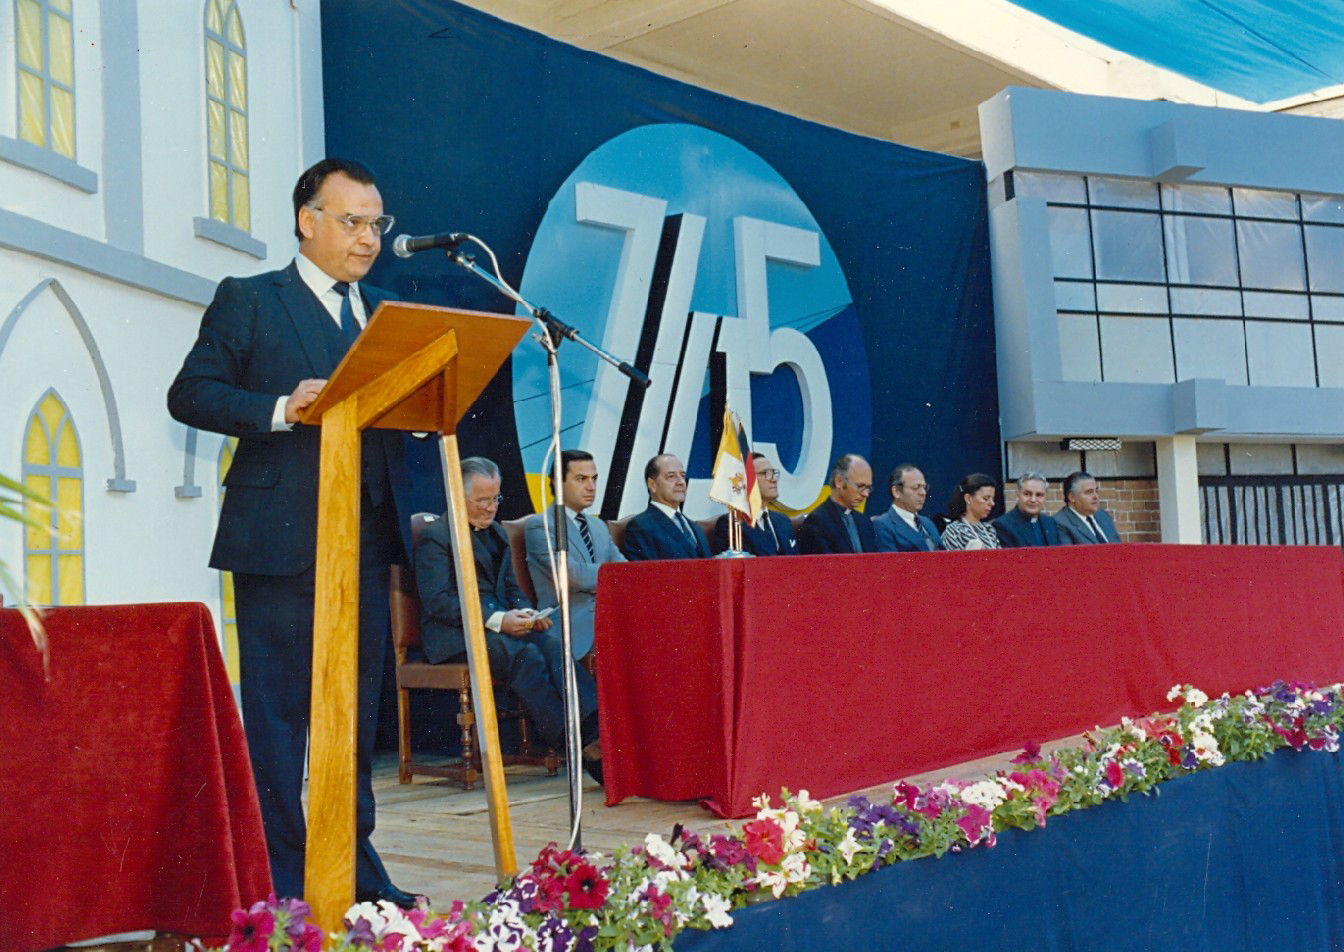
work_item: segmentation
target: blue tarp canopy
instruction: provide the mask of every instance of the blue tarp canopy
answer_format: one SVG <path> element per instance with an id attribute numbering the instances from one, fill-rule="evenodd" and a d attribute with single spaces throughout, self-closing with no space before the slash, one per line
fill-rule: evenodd
<path id="1" fill-rule="evenodd" d="M 1211 87 L 1261 104 L 1344 83 L 1344 0 L 1077 0 L 1010 0 L 1021 7 L 1108 46 Z"/>

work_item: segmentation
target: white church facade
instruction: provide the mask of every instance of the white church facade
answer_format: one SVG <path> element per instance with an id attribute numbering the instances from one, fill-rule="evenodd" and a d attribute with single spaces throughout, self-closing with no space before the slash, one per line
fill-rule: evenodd
<path id="1" fill-rule="evenodd" d="M 286 200 L 295 176 L 323 152 L 319 6 L 261 0 L 17 0 L 1 4 L 0 87 L 0 470 L 59 502 L 54 535 L 0 525 L 0 559 L 35 603 L 59 605 L 196 599 L 212 607 L 236 681 L 236 655 L 229 638 L 229 581 L 206 566 L 231 447 L 219 434 L 194 432 L 168 417 L 164 395 L 198 328 L 201 313 L 220 277 L 282 267 L 294 254 L 292 215 Z"/>

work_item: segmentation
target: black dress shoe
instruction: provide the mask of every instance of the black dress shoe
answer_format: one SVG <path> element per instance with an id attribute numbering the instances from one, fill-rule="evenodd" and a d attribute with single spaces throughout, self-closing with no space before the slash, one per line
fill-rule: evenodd
<path id="1" fill-rule="evenodd" d="M 601 786 L 604 786 L 603 773 L 603 764 L 601 758 L 595 759 L 587 757 L 583 757 L 582 761 L 584 770 Z"/>
<path id="2" fill-rule="evenodd" d="M 406 910 L 414 909 L 420 896 L 407 892 L 390 883 L 375 891 L 356 891 L 356 901 L 361 903 L 366 902 L 376 903 L 380 901 L 386 901 Z"/>

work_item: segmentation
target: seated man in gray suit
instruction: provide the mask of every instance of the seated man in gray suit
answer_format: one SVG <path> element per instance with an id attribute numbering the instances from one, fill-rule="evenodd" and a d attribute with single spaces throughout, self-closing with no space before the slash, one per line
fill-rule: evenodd
<path id="1" fill-rule="evenodd" d="M 878 551 L 889 552 L 915 552 L 940 550 L 944 548 L 938 531 L 930 519 L 920 514 L 926 502 L 928 487 L 923 473 L 912 464 L 904 463 L 894 469 L 889 480 L 893 503 L 889 510 L 873 519 L 873 525 L 876 532 Z"/>
<path id="2" fill-rule="evenodd" d="M 1061 544 L 1095 544 L 1118 543 L 1122 540 L 1109 514 L 1102 508 L 1096 479 L 1086 472 L 1078 471 L 1067 476 L 1062 484 L 1067 505 L 1055 515 Z"/>
<path id="3" fill-rule="evenodd" d="M 595 502 L 598 473 L 592 454 L 581 450 L 562 450 L 561 457 L 563 478 L 561 496 L 568 524 L 567 531 L 568 573 L 570 598 L 571 646 L 574 659 L 581 659 L 593 649 L 595 625 L 595 599 L 600 565 L 607 562 L 625 562 L 625 558 L 613 542 L 605 521 L 584 513 Z M 525 542 L 528 569 L 541 609 L 558 604 L 550 552 L 555 546 L 554 525 L 546 526 L 554 513 L 548 512 L 546 524 L 540 512 L 529 518 L 525 525 Z"/>
<path id="4" fill-rule="evenodd" d="M 493 677 L 505 683 L 516 695 L 546 744 L 559 751 L 565 746 L 564 664 L 572 665 L 579 701 L 584 765 L 598 782 L 602 781 L 595 681 L 587 671 L 565 657 L 559 638 L 549 631 L 551 618 L 539 618 L 515 578 L 508 536 L 495 520 L 500 500 L 501 475 L 494 461 L 475 456 L 461 461 L 462 477 L 490 669 Z M 415 544 L 415 574 L 422 607 L 421 650 L 429 663 L 458 662 L 466 659 L 464 613 L 457 584 L 453 542 L 446 517 L 427 524 Z"/>
<path id="5" fill-rule="evenodd" d="M 1048 488 L 1047 480 L 1042 474 L 1029 472 L 1022 475 L 1017 481 L 1018 490 L 1016 507 L 993 522 L 993 526 L 1003 548 L 1056 546 L 1061 544 L 1058 527 L 1053 518 L 1043 512 Z"/>

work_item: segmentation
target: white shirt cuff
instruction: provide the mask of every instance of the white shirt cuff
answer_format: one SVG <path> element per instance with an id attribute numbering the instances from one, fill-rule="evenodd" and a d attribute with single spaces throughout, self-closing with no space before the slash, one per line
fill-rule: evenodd
<path id="1" fill-rule="evenodd" d="M 496 632 L 500 632 L 503 618 L 505 613 L 501 611 L 495 611 L 485 622 L 486 629 Z"/>
<path id="2" fill-rule="evenodd" d="M 285 406 L 289 396 L 282 396 L 277 399 L 273 413 L 271 423 L 271 432 L 291 431 L 294 425 L 285 421 Z"/>

